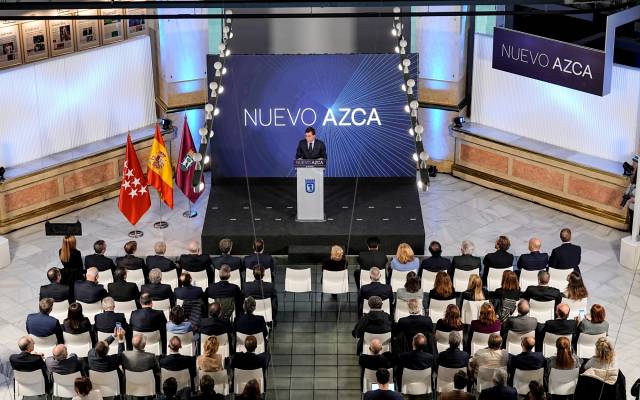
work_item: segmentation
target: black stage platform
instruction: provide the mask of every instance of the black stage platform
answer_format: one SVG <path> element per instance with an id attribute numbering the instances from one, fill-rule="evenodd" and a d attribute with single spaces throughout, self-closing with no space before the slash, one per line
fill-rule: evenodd
<path id="1" fill-rule="evenodd" d="M 296 222 L 296 178 L 254 178 L 222 179 L 216 178 L 213 183 L 207 208 L 202 234 L 203 252 L 207 254 L 219 254 L 218 243 L 221 238 L 228 237 L 234 241 L 233 254 L 250 254 L 254 236 L 265 239 L 267 251 L 272 254 L 288 254 L 288 245 L 336 245 L 349 246 L 348 254 L 355 254 L 366 248 L 366 238 L 373 235 L 380 237 L 384 251 L 388 254 L 395 254 L 397 245 L 402 242 L 410 243 L 416 254 L 424 254 L 425 235 L 418 192 L 414 178 L 361 178 L 357 180 L 357 194 L 355 178 L 325 178 L 325 206 L 326 222 Z M 354 192 L 356 196 L 355 213 L 353 209 Z"/>

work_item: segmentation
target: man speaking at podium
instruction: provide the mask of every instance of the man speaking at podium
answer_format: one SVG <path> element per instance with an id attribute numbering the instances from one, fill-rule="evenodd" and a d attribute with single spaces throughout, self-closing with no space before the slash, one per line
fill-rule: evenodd
<path id="1" fill-rule="evenodd" d="M 296 159 L 326 159 L 327 157 L 325 144 L 320 140 L 316 138 L 316 133 L 313 127 L 310 126 L 305 129 L 305 139 L 301 140 L 298 145 L 296 152 Z"/>

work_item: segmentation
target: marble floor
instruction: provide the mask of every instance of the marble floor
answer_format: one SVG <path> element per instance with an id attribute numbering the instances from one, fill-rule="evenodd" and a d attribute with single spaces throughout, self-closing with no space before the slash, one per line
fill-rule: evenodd
<path id="1" fill-rule="evenodd" d="M 563 226 L 573 230 L 574 242 L 583 248 L 581 268 L 590 294 L 589 304 L 598 303 L 605 305 L 610 326 L 609 334 L 616 347 L 618 365 L 626 375 L 629 388 L 640 374 L 640 279 L 635 272 L 624 268 L 618 262 L 619 242 L 625 233 L 442 174 L 433 180 L 429 192 L 420 193 L 427 241 L 437 240 L 442 243 L 445 256 L 458 254 L 461 240 L 468 239 L 475 243 L 477 256 L 493 251 L 493 243 L 498 235 L 505 234 L 510 238 L 514 255 L 526 252 L 528 239 L 533 236 L 539 237 L 543 244 L 543 251 L 549 251 L 560 243 L 558 233 Z M 10 266 L 0 270 L 0 369 L 0 400 L 11 398 L 7 364 L 9 354 L 16 352 L 16 339 L 23 334 L 26 315 L 37 309 L 38 288 L 46 281 L 45 271 L 50 267 L 58 265 L 57 251 L 62 238 L 44 236 L 44 224 L 37 224 L 8 234 L 12 259 Z M 146 234 L 139 241 L 139 254 L 151 254 L 154 241 L 162 239 L 167 242 L 169 256 L 183 253 L 189 240 L 199 239 L 209 187 L 193 208 L 200 214 L 191 220 L 180 215 L 188 207 L 185 198 L 177 192 L 174 210 L 163 209 L 163 218 L 169 222 L 169 228 L 162 230 L 153 229 L 153 225 L 160 217 L 157 199 L 138 225 Z M 117 209 L 117 199 L 113 199 L 71 214 L 59 220 L 67 221 L 82 220 L 83 236 L 79 238 L 78 247 L 84 255 L 92 252 L 92 243 L 99 238 L 106 240 L 108 245 L 107 255 L 119 255 L 124 243 L 129 240 L 127 234 L 131 227 Z"/>

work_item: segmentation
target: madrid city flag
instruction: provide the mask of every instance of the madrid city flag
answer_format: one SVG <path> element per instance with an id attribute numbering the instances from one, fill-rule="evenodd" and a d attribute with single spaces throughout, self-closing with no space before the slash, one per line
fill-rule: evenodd
<path id="1" fill-rule="evenodd" d="M 162 200 L 166 203 L 169 208 L 173 208 L 173 175 L 170 158 L 158 125 L 156 123 L 156 128 L 155 135 L 147 165 L 147 180 L 150 185 L 156 188 Z"/>
<path id="2" fill-rule="evenodd" d="M 127 140 L 125 161 L 123 167 L 123 177 L 119 195 L 118 207 L 131 224 L 134 226 L 150 207 L 150 196 L 147 187 L 147 183 L 138 159 L 129 133 Z"/>

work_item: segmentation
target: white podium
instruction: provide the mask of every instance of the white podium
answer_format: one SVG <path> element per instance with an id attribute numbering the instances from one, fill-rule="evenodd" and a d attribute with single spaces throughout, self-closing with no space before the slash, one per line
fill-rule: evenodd
<path id="1" fill-rule="evenodd" d="M 300 159 L 294 161 L 294 166 L 297 171 L 297 214 L 296 221 L 305 222 L 321 222 L 325 221 L 324 206 L 324 170 L 326 166 L 326 160 L 322 159 L 316 159 L 308 160 Z"/>

